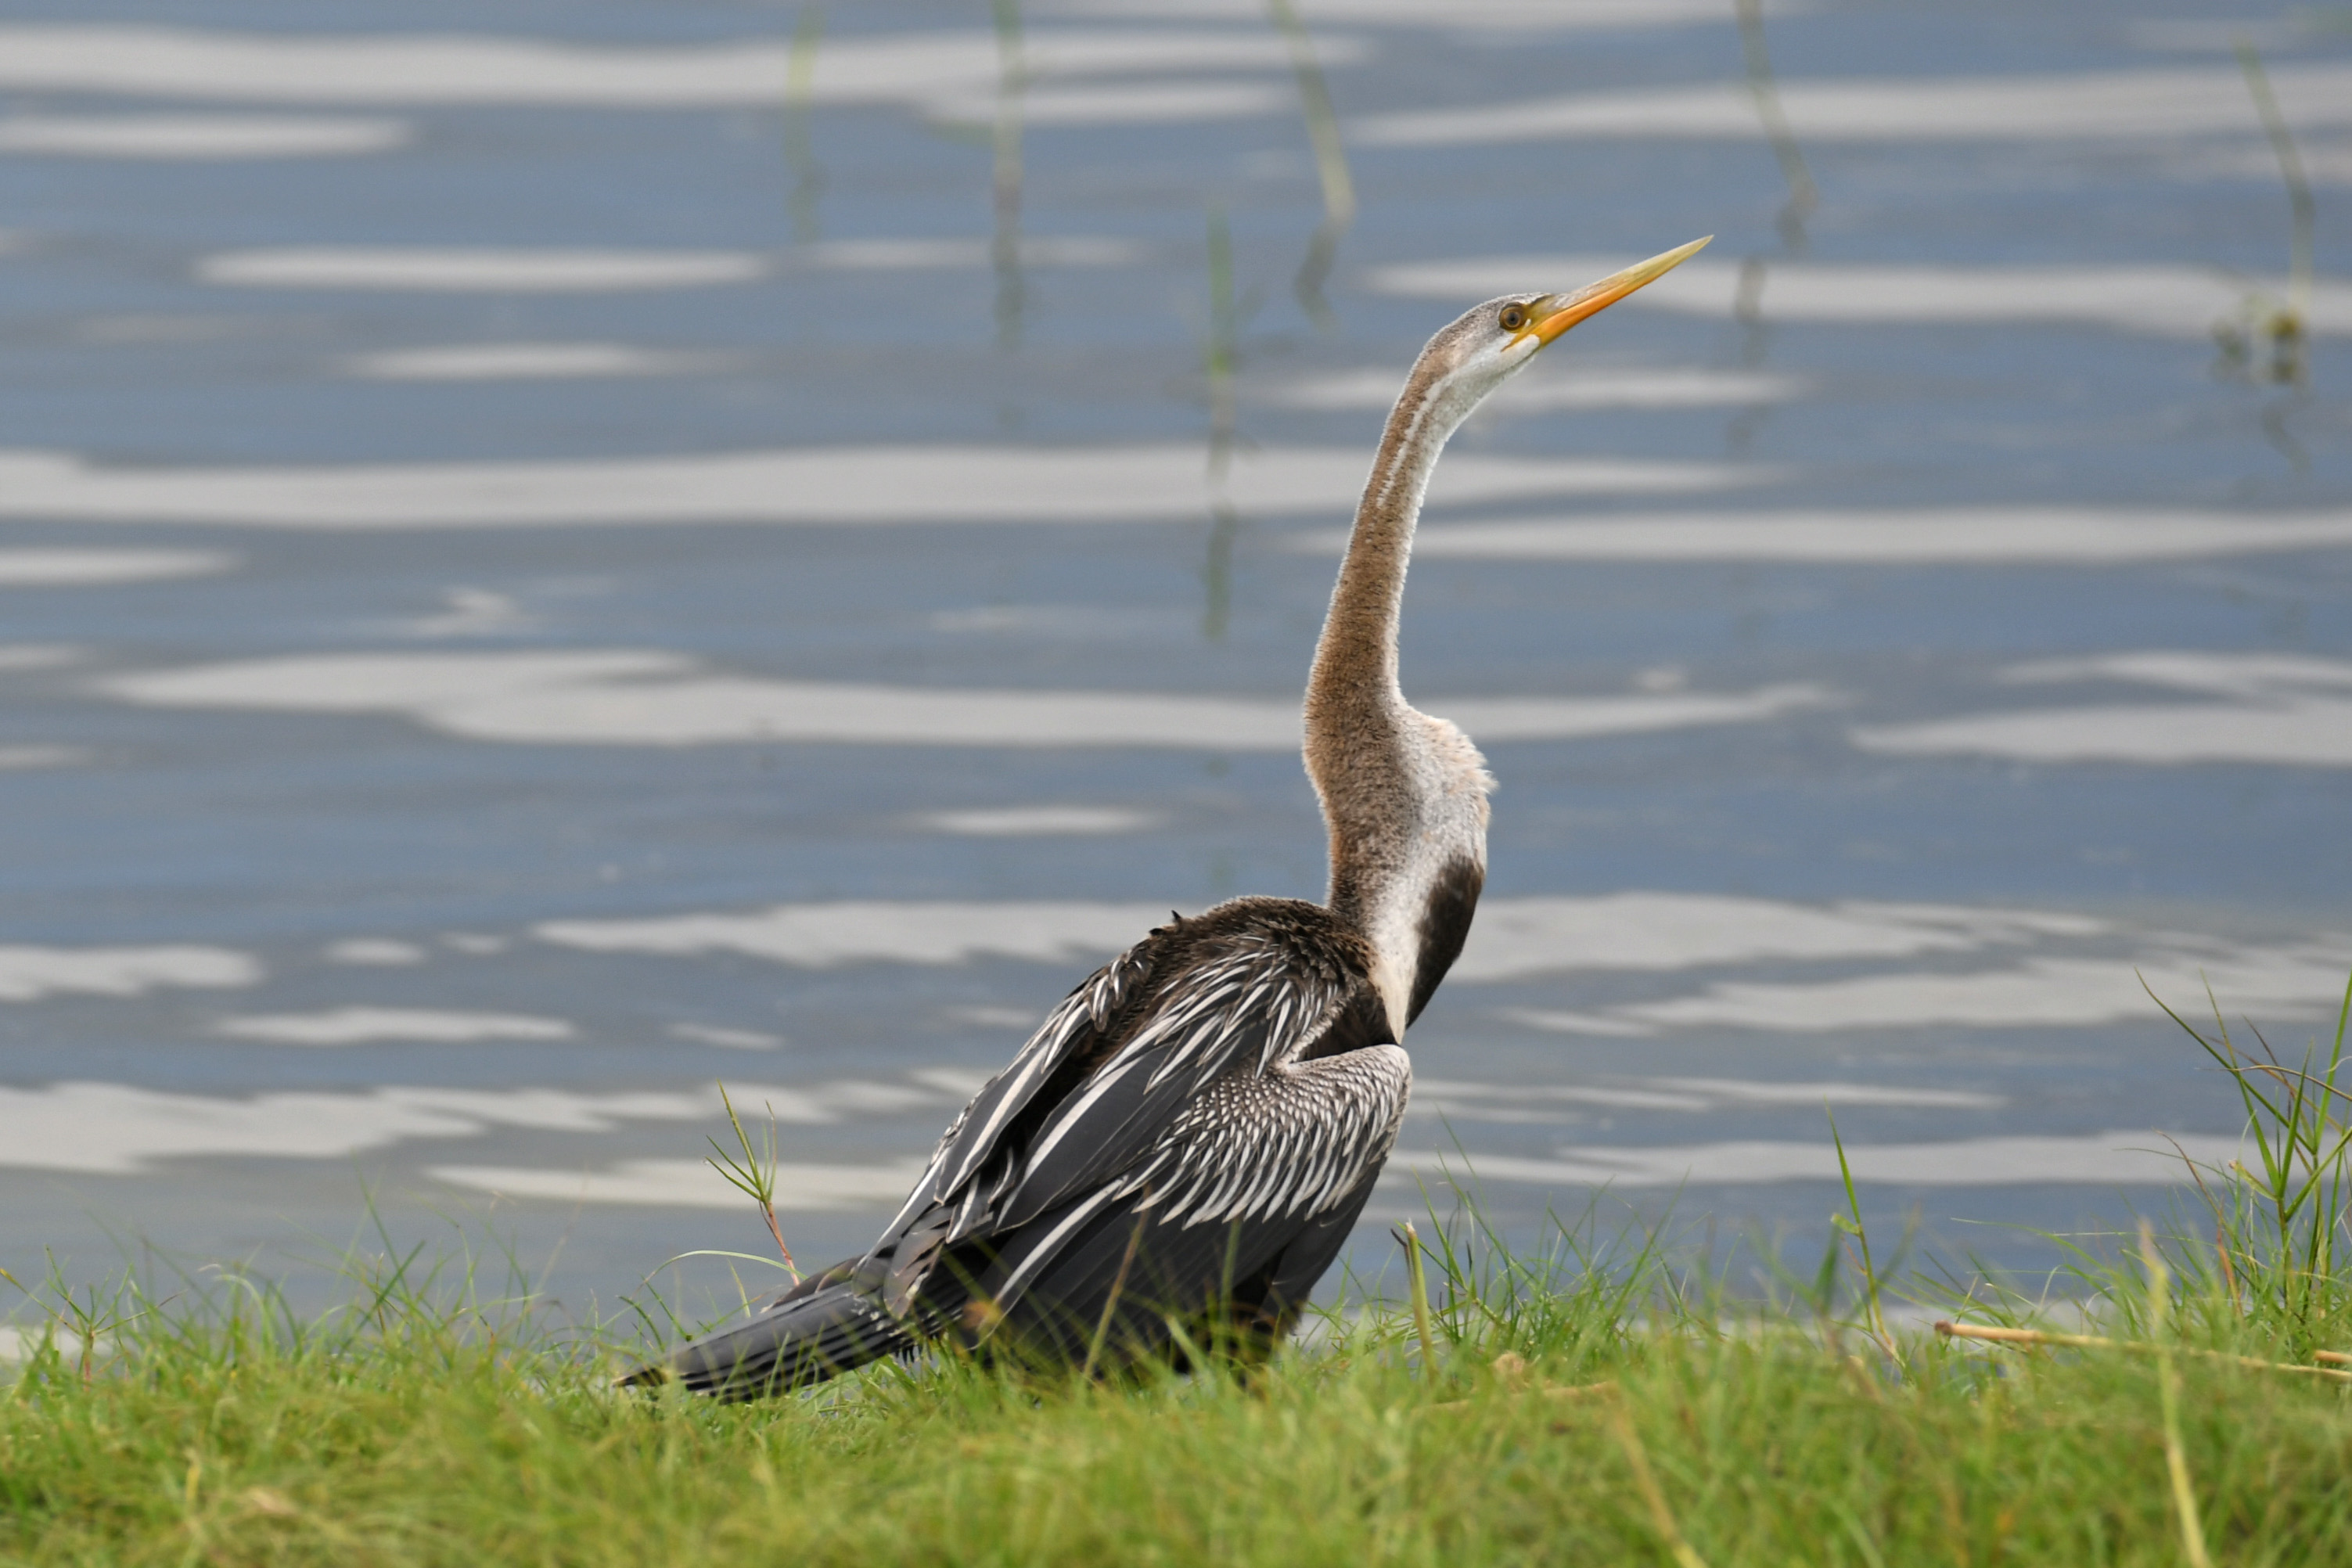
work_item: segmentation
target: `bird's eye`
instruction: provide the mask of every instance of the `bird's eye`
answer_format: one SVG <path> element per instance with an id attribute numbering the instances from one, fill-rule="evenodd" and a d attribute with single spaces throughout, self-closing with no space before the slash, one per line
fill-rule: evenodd
<path id="1" fill-rule="evenodd" d="M 1504 306 L 1498 316 L 1498 324 L 1504 331 L 1516 332 L 1524 328 L 1528 321 L 1528 312 L 1523 305 L 1513 303 Z"/>

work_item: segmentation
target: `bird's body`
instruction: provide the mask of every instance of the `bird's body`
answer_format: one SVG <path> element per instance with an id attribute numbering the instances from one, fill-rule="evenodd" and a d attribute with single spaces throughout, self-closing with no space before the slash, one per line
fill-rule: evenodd
<path id="1" fill-rule="evenodd" d="M 739 1398 L 795 1386 L 950 1335 L 982 1352 L 1093 1367 L 1213 1342 L 1265 1348 L 1286 1332 L 1360 1214 L 1395 1139 L 1411 1085 L 1402 1038 L 1463 946 L 1485 876 L 1487 777 L 1482 757 L 1457 728 L 1406 704 L 1397 682 L 1397 623 L 1412 535 L 1430 472 L 1447 437 L 1480 400 L 1559 332 L 1664 272 L 1699 247 L 1693 244 L 1570 295 L 1497 300 L 1465 314 L 1424 348 L 1388 421 L 1315 658 L 1305 702 L 1305 756 L 1331 837 L 1328 902 L 1245 897 L 1160 928 L 1078 985 L 950 1126 L 907 1203 L 866 1254 L 807 1279 L 739 1324 L 679 1348 L 631 1380 L 678 1379 L 697 1389 Z"/>

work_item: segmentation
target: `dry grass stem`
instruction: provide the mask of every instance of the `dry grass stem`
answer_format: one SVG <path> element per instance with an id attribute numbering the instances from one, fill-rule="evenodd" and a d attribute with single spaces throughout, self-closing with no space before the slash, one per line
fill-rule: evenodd
<path id="1" fill-rule="evenodd" d="M 1604 1404 L 1612 1431 L 1626 1458 L 1637 1489 L 1641 1492 L 1655 1528 L 1679 1568 L 1706 1568 L 1705 1561 L 1684 1537 L 1648 1462 L 1647 1454 L 1622 1398 L 1609 1397 Z M 1616 1394 L 1616 1385 L 1610 1384 L 1611 1394 Z"/>
<path id="2" fill-rule="evenodd" d="M 2156 1243 L 2149 1222 L 2143 1217 L 2139 1228 L 2140 1249 L 2147 1271 L 2149 1328 L 2156 1337 L 2161 1413 L 2168 1473 L 2184 1552 L 2192 1568 L 2212 1568 L 2181 1435 L 2179 1412 L 2179 1394 L 2177 1367 L 2165 1342 L 2170 1298 L 2169 1274 Z"/>
<path id="3" fill-rule="evenodd" d="M 1523 1388 L 1515 1388 L 1513 1392 L 1562 1403 L 1576 1404 L 1614 1398 L 1620 1392 L 1620 1386 L 1614 1380 L 1603 1380 L 1596 1383 L 1571 1385 L 1537 1384 Z M 1468 1398 L 1438 1402 L 1426 1407 L 1431 1410 L 1450 1410 L 1468 1408 L 1482 1402 Z"/>
<path id="4" fill-rule="evenodd" d="M 2138 1354 L 2168 1355 L 2177 1352 L 2249 1369 L 2318 1377 L 2329 1381 L 2352 1383 L 2352 1373 L 2336 1372 L 2327 1367 L 2300 1365 L 2188 1347 L 2165 1347 L 2151 1343 L 2103 1337 L 1991 1326 L 1979 1326 L 1939 1321 L 1934 1324 L 1935 1331 L 1944 1337 L 2005 1344 L 2117 1351 Z M 2315 1359 L 2352 1365 L 2352 1357 L 2342 1352 L 2317 1352 Z"/>

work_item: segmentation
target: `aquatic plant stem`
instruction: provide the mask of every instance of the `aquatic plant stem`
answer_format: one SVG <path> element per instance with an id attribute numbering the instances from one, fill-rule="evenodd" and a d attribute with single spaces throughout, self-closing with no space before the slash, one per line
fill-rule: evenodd
<path id="1" fill-rule="evenodd" d="M 1339 242 L 1357 214 L 1357 201 L 1334 108 L 1309 34 L 1291 0 L 1267 0 L 1269 13 L 1288 46 L 1321 191 L 1323 215 L 1294 279 L 1294 293 L 1317 326 L 1329 329 L 1337 321 L 1324 292 Z"/>
<path id="2" fill-rule="evenodd" d="M 795 27 L 787 61 L 783 143 L 787 165 L 794 179 L 789 199 L 789 214 L 794 244 L 813 243 L 820 237 L 816 205 L 826 179 L 814 154 L 810 128 L 817 52 L 824 28 L 824 11 L 821 0 L 806 0 Z"/>
<path id="3" fill-rule="evenodd" d="M 1000 75 L 996 116 L 992 137 L 992 259 L 997 284 L 995 311 L 1000 348 L 1009 350 L 1019 347 L 1025 295 L 1021 259 L 1021 214 L 1023 182 L 1023 119 L 1027 71 L 1019 0 L 992 0 L 992 11 L 999 58 Z"/>
<path id="4" fill-rule="evenodd" d="M 2299 324 L 2308 313 L 2314 270 L 2315 202 L 2293 138 L 2260 59 L 2251 43 L 2242 37 L 2236 41 L 2235 49 L 2258 112 L 2273 148 L 2288 194 L 2291 212 L 2289 308 Z"/>
<path id="5" fill-rule="evenodd" d="M 1819 205 L 1820 195 L 1779 97 L 1764 33 L 1761 0 L 1735 0 L 1749 89 L 1756 104 L 1758 114 L 1790 193 L 1776 221 L 1785 245 L 1792 254 L 1802 254 L 1806 247 L 1804 222 Z"/>

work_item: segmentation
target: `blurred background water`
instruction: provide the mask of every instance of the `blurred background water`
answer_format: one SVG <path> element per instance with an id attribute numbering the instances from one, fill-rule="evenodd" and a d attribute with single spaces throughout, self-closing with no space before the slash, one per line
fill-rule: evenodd
<path id="1" fill-rule="evenodd" d="M 1705 257 L 1578 331 L 1472 422 L 1443 463 L 1406 606 L 1407 690 L 1481 741 L 1499 778 L 1487 898 L 1470 951 L 1414 1034 L 1415 1107 L 1356 1255 L 1369 1270 L 1425 1182 L 1466 1170 L 1515 1237 L 1608 1189 L 1645 1214 L 1815 1239 L 1834 1201 L 1833 1111 L 1874 1221 L 2021 1267 L 2050 1254 L 2011 1226 L 2076 1229 L 2178 1196 L 2179 1159 L 2234 1150 L 2233 1098 L 2140 989 L 2252 1020 L 2289 1050 L 2332 1027 L 2352 959 L 2352 462 L 2347 462 L 2352 10 L 1693 0 L 899 0 L 894 4 L 89 2 L 0 17 L 0 1267 L 93 1279 L 143 1245 L 273 1270 L 352 1237 L 372 1198 L 396 1236 L 487 1224 L 571 1305 L 607 1304 L 680 1250 L 763 1245 L 750 1206 L 699 1163 L 723 1082 L 779 1121 L 783 1228 L 805 1262 L 860 1247 L 957 1105 L 1072 983 L 1162 915 L 1246 891 L 1318 897 L 1323 841 L 1296 752 L 1297 700 L 1347 519 L 1387 401 L 1428 332 L 1489 294 L 1564 287 L 1707 232 Z M 2258 58 L 2304 184 L 2288 179 L 2238 46 Z M 678 1275 L 689 1293 L 733 1289 L 708 1261 Z"/>

